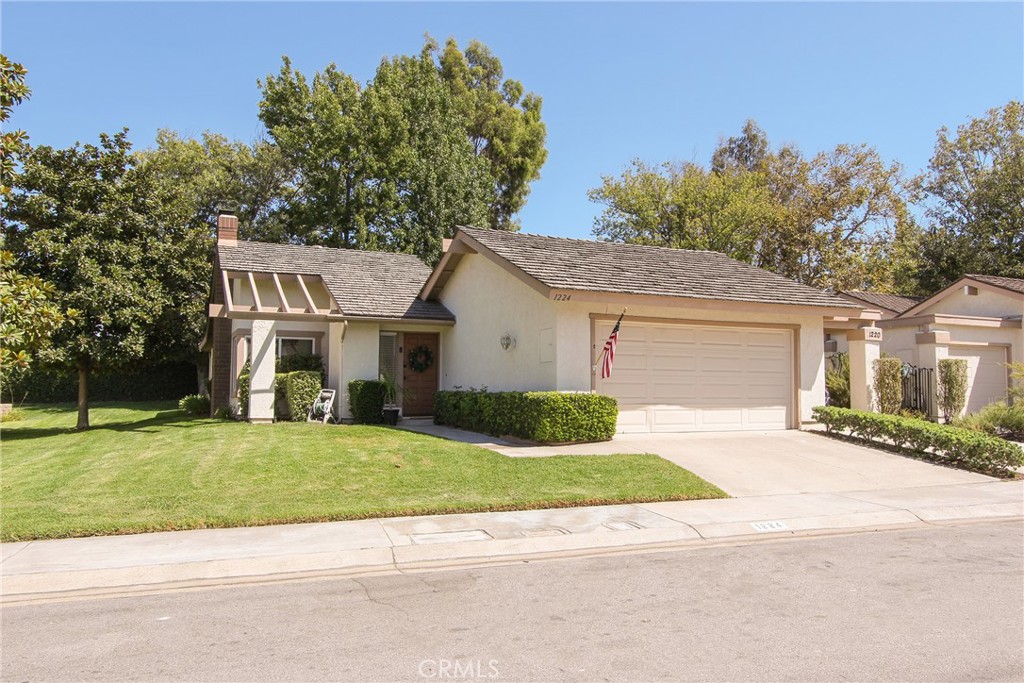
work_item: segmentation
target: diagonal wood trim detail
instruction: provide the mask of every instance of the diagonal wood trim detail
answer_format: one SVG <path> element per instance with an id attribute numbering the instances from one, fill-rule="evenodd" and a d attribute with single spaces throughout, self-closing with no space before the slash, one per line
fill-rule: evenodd
<path id="1" fill-rule="evenodd" d="M 319 312 L 312 298 L 305 282 L 301 274 L 294 274 L 308 304 L 308 312 L 316 314 Z"/>
<path id="2" fill-rule="evenodd" d="M 225 270 L 221 270 L 222 284 L 226 305 L 229 312 L 234 310 L 234 306 L 231 291 L 230 281 Z"/>
<path id="3" fill-rule="evenodd" d="M 272 277 L 281 305 L 279 310 L 281 310 L 286 313 L 291 313 L 292 311 L 285 296 L 280 279 L 277 273 L 272 273 Z"/>
<path id="4" fill-rule="evenodd" d="M 255 305 L 257 311 L 264 311 L 252 271 L 246 272 L 248 282 L 252 291 L 253 298 Z"/>

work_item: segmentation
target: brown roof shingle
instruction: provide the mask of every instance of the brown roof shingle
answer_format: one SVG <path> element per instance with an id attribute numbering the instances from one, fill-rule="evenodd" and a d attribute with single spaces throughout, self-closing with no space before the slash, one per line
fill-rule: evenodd
<path id="1" fill-rule="evenodd" d="M 969 274 L 966 277 L 982 282 L 1020 293 L 1024 293 L 1024 279 L 1013 278 L 997 276 L 974 274 Z"/>
<path id="2" fill-rule="evenodd" d="M 857 290 L 840 291 L 840 294 L 874 306 L 878 306 L 894 312 L 898 314 L 903 313 L 924 300 L 924 297 L 908 296 Z"/>
<path id="3" fill-rule="evenodd" d="M 720 253 L 544 236 L 460 227 L 461 231 L 550 288 L 746 302 L 836 307 L 857 309 L 862 307 L 850 301 L 728 257 Z"/>
<path id="4" fill-rule="evenodd" d="M 222 269 L 268 273 L 289 273 L 320 276 L 346 316 L 441 320 L 453 320 L 454 316 L 441 303 L 417 299 L 420 289 L 430 273 L 430 268 L 413 255 L 257 242 L 238 241 L 237 245 L 218 245 L 219 262 Z"/>

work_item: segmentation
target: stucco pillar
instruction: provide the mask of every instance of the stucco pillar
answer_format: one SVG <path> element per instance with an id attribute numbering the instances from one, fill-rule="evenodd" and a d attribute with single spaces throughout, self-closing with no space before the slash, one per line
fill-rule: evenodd
<path id="1" fill-rule="evenodd" d="M 938 410 L 937 389 L 939 361 L 948 357 L 948 346 L 950 339 L 949 332 L 940 330 L 918 333 L 915 338 L 918 349 L 918 366 L 924 368 L 934 369 L 933 380 L 930 388 L 931 398 L 930 404 L 932 408 L 930 417 L 938 419 Z"/>
<path id="2" fill-rule="evenodd" d="M 871 411 L 875 410 L 873 391 L 873 369 L 874 361 L 880 358 L 880 346 L 882 339 L 882 329 L 874 327 L 864 327 L 849 332 L 847 336 L 849 348 L 850 380 L 850 398 L 851 408 L 856 410 Z"/>
<path id="3" fill-rule="evenodd" d="M 248 418 L 251 423 L 272 423 L 274 418 L 274 389 L 276 354 L 276 327 L 274 321 L 264 320 L 253 320 L 251 332 L 251 355 L 250 388 Z"/>
<path id="4" fill-rule="evenodd" d="M 327 364 L 327 388 L 336 390 L 333 411 L 336 418 L 340 418 L 343 412 L 342 405 L 343 396 L 342 377 L 342 352 L 346 328 L 346 323 L 330 323 L 328 327 L 327 346 L 325 357 Z"/>

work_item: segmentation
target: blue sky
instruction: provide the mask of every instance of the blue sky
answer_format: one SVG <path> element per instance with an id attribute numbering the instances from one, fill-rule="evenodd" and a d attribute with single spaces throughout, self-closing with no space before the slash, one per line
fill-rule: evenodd
<path id="1" fill-rule="evenodd" d="M 249 141 L 259 134 L 257 79 L 279 69 L 281 55 L 290 55 L 296 68 L 308 74 L 332 62 L 361 81 L 369 80 L 382 56 L 418 52 L 425 32 L 439 39 L 482 40 L 501 58 L 507 75 L 543 97 L 550 155 L 521 218 L 524 230 L 535 233 L 586 237 L 600 208 L 585 198 L 603 175 L 619 173 L 631 159 L 707 161 L 720 137 L 737 134 L 746 118 L 756 119 L 774 143 L 794 142 L 809 154 L 843 143 L 868 143 L 916 173 L 927 165 L 939 126 L 954 127 L 1024 94 L 1024 4 L 886 3 L 653 3 L 356 4 L 352 3 L 28 3 L 5 0 L 0 9 L 2 52 L 27 66 L 34 97 L 15 112 L 13 123 L 27 130 L 33 143 L 65 146 L 128 126 L 137 148 L 152 145 L 156 129 L 166 127 L 194 136 L 206 129 Z"/>

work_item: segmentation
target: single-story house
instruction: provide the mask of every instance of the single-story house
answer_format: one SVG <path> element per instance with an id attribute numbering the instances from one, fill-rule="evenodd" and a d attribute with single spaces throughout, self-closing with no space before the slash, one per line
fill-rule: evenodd
<path id="1" fill-rule="evenodd" d="M 273 419 L 273 359 L 278 355 L 308 350 L 324 357 L 329 387 L 339 390 L 338 417 L 349 418 L 347 382 L 391 373 L 409 390 L 402 406 L 404 416 L 431 415 L 433 393 L 439 389 L 597 391 L 619 399 L 621 432 L 797 429 L 825 399 L 823 334 L 827 324 L 855 320 L 869 325 L 879 317 L 847 298 L 830 294 L 713 252 L 679 250 L 459 227 L 434 270 L 408 255 L 238 241 L 235 217 L 224 215 L 220 221 L 207 339 L 214 410 L 235 400 L 237 374 L 248 356 L 252 364 L 249 418 L 255 422 Z M 603 380 L 596 360 L 614 324 L 624 311 L 612 375 Z"/>
<path id="2" fill-rule="evenodd" d="M 916 298 L 868 292 L 840 292 L 842 296 L 879 311 L 882 319 L 876 325 L 885 332 L 880 347 L 882 352 L 898 357 L 910 366 L 935 369 L 942 358 L 964 358 L 968 364 L 968 398 L 965 412 L 973 412 L 992 402 L 1006 398 L 1010 380 L 1007 363 L 1024 361 L 1024 279 L 971 274 L 927 298 Z M 856 323 L 834 321 L 826 325 L 826 352 L 848 350 L 847 334 Z"/>

